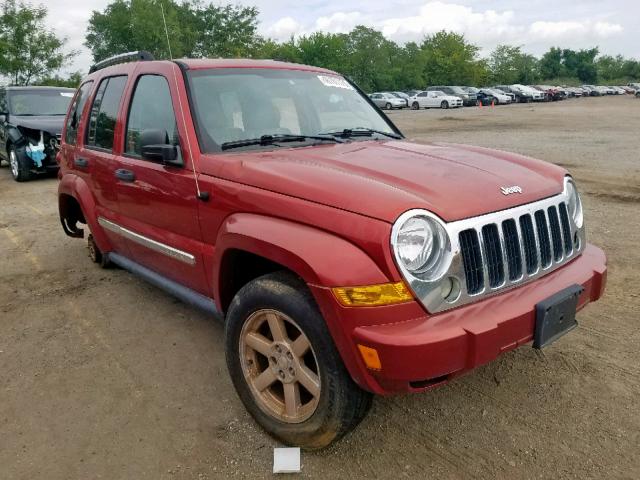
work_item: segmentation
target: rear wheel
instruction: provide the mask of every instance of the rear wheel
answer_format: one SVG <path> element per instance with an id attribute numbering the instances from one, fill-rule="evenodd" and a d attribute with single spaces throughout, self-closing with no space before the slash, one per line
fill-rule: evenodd
<path id="1" fill-rule="evenodd" d="M 99 264 L 103 268 L 109 268 L 112 264 L 108 259 L 108 255 L 103 254 L 95 242 L 94 237 L 90 233 L 87 239 L 87 244 L 88 252 L 89 256 L 93 262 Z"/>
<path id="2" fill-rule="evenodd" d="M 371 404 L 371 394 L 360 389 L 350 377 L 334 345 L 323 318 L 305 284 L 295 276 L 281 272 L 263 276 L 245 285 L 234 298 L 228 312 L 225 332 L 227 365 L 234 385 L 245 407 L 266 431 L 286 444 L 312 449 L 324 447 L 342 436 L 357 425 L 366 414 Z"/>
<path id="3" fill-rule="evenodd" d="M 441 108 L 444 109 L 448 109 L 449 107 L 449 103 L 446 101 L 442 101 L 441 104 Z"/>
<path id="4" fill-rule="evenodd" d="M 15 181 L 22 182 L 27 181 L 31 178 L 31 174 L 29 168 L 29 163 L 24 152 L 19 152 L 12 144 L 9 148 L 9 162 L 12 175 Z"/>
<path id="5" fill-rule="evenodd" d="M 385 108 L 385 109 L 390 110 L 392 109 L 392 105 L 390 103 L 386 103 Z"/>

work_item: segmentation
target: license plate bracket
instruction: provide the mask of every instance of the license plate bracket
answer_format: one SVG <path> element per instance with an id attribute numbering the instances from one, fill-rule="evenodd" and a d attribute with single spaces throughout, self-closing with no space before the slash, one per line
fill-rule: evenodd
<path id="1" fill-rule="evenodd" d="M 584 288 L 579 285 L 573 285 L 544 300 L 536 305 L 536 316 L 533 347 L 539 349 L 547 346 L 577 326 L 576 313 L 579 296 L 583 292 Z"/>

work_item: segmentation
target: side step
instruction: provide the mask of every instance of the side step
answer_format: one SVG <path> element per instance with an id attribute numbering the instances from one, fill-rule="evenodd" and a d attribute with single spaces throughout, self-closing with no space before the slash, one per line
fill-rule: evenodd
<path id="1" fill-rule="evenodd" d="M 223 316 L 212 299 L 167 278 L 117 253 L 112 252 L 105 255 L 108 255 L 108 260 L 159 288 L 176 297 L 182 301 L 215 316 L 216 320 L 223 321 Z"/>

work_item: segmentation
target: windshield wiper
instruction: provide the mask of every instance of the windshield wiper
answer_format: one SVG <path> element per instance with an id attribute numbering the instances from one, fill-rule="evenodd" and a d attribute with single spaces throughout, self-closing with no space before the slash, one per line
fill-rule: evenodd
<path id="1" fill-rule="evenodd" d="M 344 141 L 332 135 L 308 135 L 286 134 L 277 134 L 273 135 L 263 135 L 259 138 L 239 140 L 221 143 L 221 149 L 225 150 L 255 145 L 271 145 L 284 142 L 299 142 L 307 140 L 312 140 L 329 141 L 337 143 L 344 143 Z"/>
<path id="2" fill-rule="evenodd" d="M 372 136 L 373 134 L 377 134 L 385 136 L 396 139 L 402 139 L 402 136 L 395 133 L 381 131 L 381 130 L 372 129 L 365 127 L 358 127 L 356 128 L 351 128 L 345 129 L 341 131 L 331 132 L 326 133 L 326 135 L 331 135 L 338 138 L 347 138 L 359 136 Z"/>

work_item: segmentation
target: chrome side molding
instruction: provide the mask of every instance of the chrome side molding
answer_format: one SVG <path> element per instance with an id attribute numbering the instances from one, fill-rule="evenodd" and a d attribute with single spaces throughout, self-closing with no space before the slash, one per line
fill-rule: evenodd
<path id="1" fill-rule="evenodd" d="M 106 219 L 102 217 L 98 217 L 98 223 L 105 229 L 129 239 L 138 244 L 177 260 L 190 265 L 195 265 L 196 261 L 194 255 L 183 251 L 141 235 Z"/>

